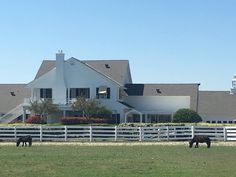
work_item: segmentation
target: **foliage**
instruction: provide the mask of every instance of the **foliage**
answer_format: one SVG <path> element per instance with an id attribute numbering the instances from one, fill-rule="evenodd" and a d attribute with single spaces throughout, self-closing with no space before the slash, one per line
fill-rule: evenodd
<path id="1" fill-rule="evenodd" d="M 151 127 L 168 126 L 206 126 L 210 127 L 223 126 L 236 126 L 236 124 L 218 124 L 210 123 L 201 122 L 197 123 L 122 123 L 117 126 L 124 127 Z"/>
<path id="2" fill-rule="evenodd" d="M 22 122 L 22 120 L 18 118 L 13 120 L 8 124 L 21 124 Z"/>
<path id="3" fill-rule="evenodd" d="M 36 101 L 31 101 L 30 103 L 29 110 L 35 115 L 39 115 L 42 119 L 42 117 L 46 117 L 50 114 L 53 114 L 58 112 L 59 110 L 57 106 L 58 105 L 53 104 L 52 100 L 50 99 L 42 99 L 44 100 Z"/>
<path id="4" fill-rule="evenodd" d="M 72 109 L 77 111 L 81 111 L 84 118 L 85 117 L 88 121 L 93 116 L 102 115 L 100 114 L 105 114 L 111 116 L 112 112 L 104 106 L 103 106 L 95 99 L 86 99 L 83 97 L 78 97 L 74 103 L 72 105 Z"/>
<path id="5" fill-rule="evenodd" d="M 33 124 L 45 124 L 46 123 L 45 118 L 38 116 L 30 116 L 26 121 L 26 123 Z"/>
<path id="6" fill-rule="evenodd" d="M 202 119 L 198 113 L 192 110 L 188 109 L 180 109 L 177 111 L 176 112 L 173 117 L 173 122 L 177 123 L 184 122 L 189 123 L 193 122 L 197 123 L 202 121 Z"/>
<path id="7" fill-rule="evenodd" d="M 121 127 L 152 127 L 167 126 L 184 126 L 187 124 L 181 123 L 123 123 L 118 125 Z"/>
<path id="8" fill-rule="evenodd" d="M 31 99 L 30 104 L 30 105 L 28 109 L 29 109 L 30 112 L 31 110 L 31 114 L 37 115 L 41 115 L 42 113 L 40 103 L 37 101 L 32 101 Z"/>
<path id="9" fill-rule="evenodd" d="M 114 121 L 113 119 L 101 118 L 90 117 L 89 121 L 87 118 L 83 117 L 62 117 L 64 118 L 60 118 L 62 119 L 60 120 L 63 125 L 73 125 L 80 124 L 99 123 L 99 124 L 102 123 L 115 123 L 112 121 Z"/>
<path id="10" fill-rule="evenodd" d="M 110 118 L 112 113 L 111 111 L 104 106 L 100 106 L 99 109 L 98 109 L 96 114 L 97 116 L 102 118 L 103 117 Z"/>

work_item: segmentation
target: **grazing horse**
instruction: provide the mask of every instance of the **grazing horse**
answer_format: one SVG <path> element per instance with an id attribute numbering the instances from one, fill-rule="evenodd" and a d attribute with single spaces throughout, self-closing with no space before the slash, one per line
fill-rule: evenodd
<path id="1" fill-rule="evenodd" d="M 195 144 L 196 142 L 195 148 L 198 148 L 198 144 L 200 143 L 204 143 L 204 141 L 207 145 L 207 148 L 210 148 L 211 144 L 211 141 L 209 137 L 205 135 L 195 135 L 191 141 L 189 143 L 189 147 L 192 148 L 194 142 Z"/>
<path id="2" fill-rule="evenodd" d="M 30 135 L 26 135 L 28 136 L 24 136 L 19 138 L 18 139 L 16 143 L 17 148 L 22 141 L 22 146 L 27 146 L 27 141 L 30 147 L 32 144 L 32 137 Z"/>

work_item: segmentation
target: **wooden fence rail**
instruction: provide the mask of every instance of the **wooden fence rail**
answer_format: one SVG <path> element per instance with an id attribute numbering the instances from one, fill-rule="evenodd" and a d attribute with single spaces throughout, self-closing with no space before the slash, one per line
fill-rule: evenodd
<path id="1" fill-rule="evenodd" d="M 107 126 L 14 126 L 0 126 L 0 141 L 14 141 L 21 136 L 30 135 L 32 136 L 33 140 L 40 141 L 100 141 L 172 141 L 189 140 L 195 135 L 208 135 L 212 140 L 223 141 L 236 141 L 236 127 L 221 127 L 187 126 L 170 126 L 148 127 L 129 127 Z"/>

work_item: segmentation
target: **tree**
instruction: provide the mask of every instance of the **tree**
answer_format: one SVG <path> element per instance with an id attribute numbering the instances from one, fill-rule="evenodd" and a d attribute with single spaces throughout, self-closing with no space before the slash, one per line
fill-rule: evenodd
<path id="1" fill-rule="evenodd" d="M 30 112 L 31 110 L 31 114 L 37 115 L 41 115 L 41 109 L 38 101 L 32 101 L 31 99 L 30 104 L 30 105 L 28 109 L 29 109 Z"/>
<path id="2" fill-rule="evenodd" d="M 38 101 L 31 101 L 30 104 L 29 109 L 34 115 L 38 115 L 42 118 L 47 118 L 48 115 L 53 114 L 58 112 L 59 110 L 57 106 L 58 105 L 53 104 L 52 100 L 50 99 L 43 99 L 45 100 L 40 100 L 40 102 Z"/>
<path id="3" fill-rule="evenodd" d="M 110 115 L 112 114 L 112 112 L 104 106 L 101 106 L 100 102 L 99 102 L 95 99 L 86 99 L 83 97 L 78 97 L 74 103 L 72 105 L 72 109 L 74 110 L 81 111 L 83 116 L 84 117 L 89 121 L 92 116 L 97 115 L 95 116 L 103 114 Z"/>
<path id="4" fill-rule="evenodd" d="M 180 109 L 177 111 L 176 112 L 173 117 L 173 122 L 180 123 L 180 122 L 185 123 L 191 123 L 195 122 L 193 123 L 201 122 L 202 120 L 202 119 L 198 113 L 192 110 L 188 109 Z"/>

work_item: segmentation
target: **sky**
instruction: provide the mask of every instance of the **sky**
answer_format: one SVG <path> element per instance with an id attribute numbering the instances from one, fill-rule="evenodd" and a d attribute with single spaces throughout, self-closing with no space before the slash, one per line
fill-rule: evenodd
<path id="1" fill-rule="evenodd" d="M 1 53 L 0 60 L 0 83 L 28 83 L 33 80 L 41 63 L 45 59 L 55 59 L 55 53 L 59 50 L 63 50 L 67 59 L 73 57 L 82 60 L 99 59 L 97 60 L 129 59 L 133 83 L 200 83 L 200 90 L 230 90 L 232 78 L 236 71 L 236 0 L 230 0 L 117 0 L 20 0 L 0 0 L 0 49 Z"/>

